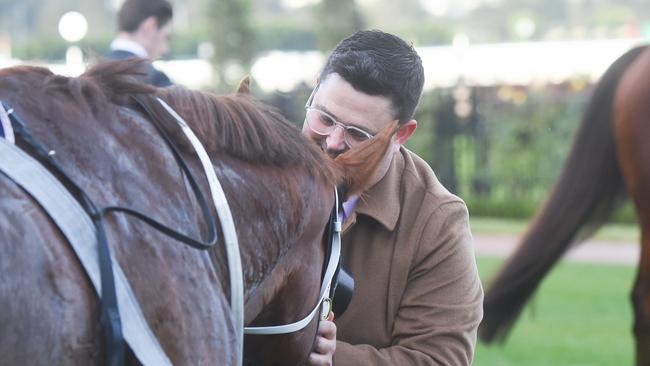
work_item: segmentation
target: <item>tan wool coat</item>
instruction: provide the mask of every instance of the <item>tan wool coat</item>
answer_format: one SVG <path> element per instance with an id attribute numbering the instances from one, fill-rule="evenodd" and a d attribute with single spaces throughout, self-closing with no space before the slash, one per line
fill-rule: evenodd
<path id="1" fill-rule="evenodd" d="M 355 292 L 346 313 L 334 319 L 337 326 L 337 348 L 334 358 L 334 366 L 391 365 L 441 365 L 462 366 L 471 364 L 475 347 L 477 326 L 482 318 L 483 291 L 478 275 L 466 206 L 462 200 L 448 192 L 440 183 L 429 166 L 421 158 L 402 147 L 395 155 L 387 174 L 374 186 L 361 196 L 354 213 L 344 223 L 342 258 L 344 268 L 355 278 Z"/>

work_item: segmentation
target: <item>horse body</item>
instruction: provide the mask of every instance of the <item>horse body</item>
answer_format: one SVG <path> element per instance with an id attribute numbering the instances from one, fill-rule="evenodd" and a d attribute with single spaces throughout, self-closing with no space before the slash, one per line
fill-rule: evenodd
<path id="1" fill-rule="evenodd" d="M 618 159 L 625 181 L 627 189 L 634 203 L 641 231 L 641 252 L 639 266 L 632 293 L 632 300 L 634 311 L 634 332 L 636 340 L 636 359 L 637 365 L 650 365 L 650 145 L 648 141 L 650 134 L 650 74 L 650 50 L 646 49 L 627 70 L 619 85 L 615 101 L 614 122 L 617 145 Z"/>
<path id="2" fill-rule="evenodd" d="M 546 201 L 525 233 L 516 251 L 493 279 L 484 301 L 484 318 L 479 330 L 479 336 L 485 341 L 503 340 L 543 278 L 573 243 L 584 239 L 598 228 L 625 197 L 626 193 L 633 199 L 641 231 L 641 257 L 632 295 L 634 311 L 634 331 L 636 339 L 636 365 L 650 366 L 650 144 L 646 143 L 650 135 L 650 82 L 650 48 L 638 47 L 629 51 L 614 62 L 604 74 L 594 91 L 562 171 Z"/>
<path id="3" fill-rule="evenodd" d="M 284 324 L 304 317 L 316 303 L 324 254 L 322 237 L 333 203 L 333 174 L 316 149 L 300 138 L 300 132 L 274 114 L 260 128 L 254 120 L 273 111 L 248 106 L 251 102 L 234 97 L 222 99 L 183 90 L 157 92 L 187 120 L 206 145 L 233 212 L 242 257 L 246 307 L 246 324 Z M 119 77 L 120 62 L 110 66 L 100 67 L 79 78 L 62 78 L 36 67 L 0 70 L 0 99 L 10 104 L 36 137 L 48 147 L 75 182 L 101 207 L 111 205 L 130 207 L 195 238 L 205 237 L 206 223 L 187 184 L 170 151 L 145 115 L 136 111 L 124 95 L 153 92 L 148 87 L 135 84 L 127 76 Z M 0 299 L 0 358 L 6 364 L 101 364 L 104 358 L 97 295 L 67 241 L 37 203 L 13 182 L 0 173 Z M 190 248 L 123 214 L 110 214 L 105 221 L 110 250 L 126 274 L 148 322 L 165 351 L 175 365 L 234 365 L 236 356 L 236 339 L 228 302 L 228 271 L 221 244 L 207 251 Z M 270 354 L 270 345 L 282 341 L 292 351 L 285 354 L 281 364 L 296 364 L 307 358 L 317 328 L 315 320 L 304 331 L 246 347 L 249 357 Z M 183 150 L 203 192 L 208 192 L 207 182 L 192 152 Z M 213 125 L 216 114 L 223 120 L 248 119 L 246 127 L 233 128 Z M 279 141 L 262 142 L 263 132 L 274 129 L 288 141 L 286 147 L 278 147 Z"/>

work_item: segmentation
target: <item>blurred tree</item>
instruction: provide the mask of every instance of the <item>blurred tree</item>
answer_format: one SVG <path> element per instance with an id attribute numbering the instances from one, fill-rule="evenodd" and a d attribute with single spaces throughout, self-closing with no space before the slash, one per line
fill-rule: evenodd
<path id="1" fill-rule="evenodd" d="M 2 22 L 0 23 L 3 30 L 8 27 L 12 38 L 14 38 L 14 42 L 27 40 L 30 34 L 37 25 L 37 14 L 41 4 L 41 0 L 30 0 L 19 2 L 11 0 L 2 0 L 0 11 Z"/>
<path id="2" fill-rule="evenodd" d="M 321 0 L 319 5 L 288 6 L 289 1 L 277 0 L 173 0 L 175 6 L 174 37 L 178 37 L 172 50 L 173 56 L 194 54 L 198 43 L 211 40 L 219 45 L 214 48 L 227 59 L 250 59 L 254 50 L 282 49 L 287 50 L 330 49 L 341 39 L 358 28 L 379 28 L 396 34 L 412 42 L 417 46 L 449 44 L 454 34 L 462 32 L 468 35 L 472 44 L 510 41 L 523 38 L 516 36 L 512 26 L 518 17 L 526 16 L 534 20 L 535 32 L 529 39 L 609 38 L 642 34 L 650 38 L 650 0 L 458 0 L 464 3 L 474 3 L 475 7 L 464 13 L 444 12 L 434 15 L 424 10 L 423 2 L 436 2 L 440 0 Z M 65 47 L 58 34 L 57 23 L 63 12 L 74 10 L 82 12 L 91 24 L 84 42 L 94 45 L 102 45 L 109 42 L 115 30 L 115 15 L 117 0 L 0 0 L 0 37 L 10 38 L 14 57 L 46 59 L 59 58 Z M 104 48 L 92 48 L 101 54 Z M 238 61 L 229 64 L 247 64 Z M 256 32 L 252 38 L 253 28 Z"/>
<path id="3" fill-rule="evenodd" d="M 432 166 L 442 184 L 449 190 L 454 193 L 458 193 L 458 180 L 455 163 L 457 159 L 454 143 L 455 138 L 459 132 L 459 124 L 458 118 L 454 110 L 455 101 L 452 94 L 443 92 L 437 95 L 438 99 L 437 103 L 438 107 L 433 113 L 434 128 L 433 135 L 433 157 Z"/>
<path id="4" fill-rule="evenodd" d="M 407 23 L 417 22 L 424 19 L 430 19 L 431 17 L 423 8 L 421 4 L 421 0 L 403 0 L 399 1 L 389 0 L 376 0 L 372 1 L 357 1 L 368 22 L 371 27 L 379 27 L 383 29 L 391 28 L 395 26 L 399 27 Z"/>
<path id="5" fill-rule="evenodd" d="M 375 0 L 369 1 L 359 2 L 361 10 L 364 15 L 365 24 L 369 29 L 377 28 L 397 35 L 412 43 L 417 46 L 449 44 L 453 38 L 453 23 L 451 18 L 431 15 L 422 7 L 422 0 L 403 0 L 399 1 L 389 0 Z"/>
<path id="6" fill-rule="evenodd" d="M 256 36 L 256 48 L 258 52 L 273 50 L 312 50 L 317 49 L 317 30 L 314 24 L 314 16 L 313 5 L 305 4 L 302 6 L 294 7 L 286 6 L 282 0 L 255 0 L 255 5 L 253 13 L 254 17 L 254 25 L 257 31 Z"/>
<path id="7" fill-rule="evenodd" d="M 251 19 L 251 0 L 211 0 L 207 3 L 210 22 L 210 36 L 214 45 L 214 51 L 213 64 L 219 79 L 217 88 L 221 91 L 231 91 L 233 87 L 249 70 L 254 56 L 255 35 Z"/>
<path id="8" fill-rule="evenodd" d="M 314 19 L 317 24 L 318 34 L 318 45 L 321 50 L 328 51 L 332 49 L 341 40 L 356 31 L 362 29 L 363 25 L 362 17 L 356 5 L 354 0 L 322 0 L 319 4 L 314 7 Z"/>

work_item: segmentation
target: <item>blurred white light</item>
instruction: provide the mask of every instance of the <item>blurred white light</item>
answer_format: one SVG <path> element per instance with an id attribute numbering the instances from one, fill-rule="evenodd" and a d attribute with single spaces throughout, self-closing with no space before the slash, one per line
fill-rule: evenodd
<path id="1" fill-rule="evenodd" d="M 79 47 L 75 46 L 71 46 L 67 48 L 66 53 L 66 63 L 69 65 L 82 65 L 83 63 L 83 53 L 81 49 Z"/>
<path id="2" fill-rule="evenodd" d="M 368 6 L 370 6 L 376 4 L 378 0 L 355 0 L 356 3 L 363 7 Z"/>
<path id="3" fill-rule="evenodd" d="M 482 5 L 489 6 L 495 6 L 501 3 L 503 0 L 419 0 L 420 4 L 426 11 L 435 16 L 462 16 Z"/>
<path id="4" fill-rule="evenodd" d="M 299 51 L 270 51 L 269 53 L 260 56 L 254 63 L 251 69 L 251 73 L 258 86 L 263 90 L 267 92 L 278 90 L 284 92 L 289 92 L 298 86 L 303 83 L 309 86 L 313 86 L 325 61 L 325 57 L 321 52 L 317 51 L 297 52 Z"/>
<path id="5" fill-rule="evenodd" d="M 110 0 L 111 4 L 113 8 L 113 9 L 118 10 L 121 6 L 123 4 L 124 0 Z"/>
<path id="6" fill-rule="evenodd" d="M 472 111 L 472 107 L 470 103 L 467 101 L 457 101 L 454 106 L 454 111 L 456 115 L 460 118 L 464 119 L 470 116 Z"/>
<path id="7" fill-rule="evenodd" d="M 230 63 L 224 66 L 224 76 L 228 84 L 232 85 L 236 85 L 242 80 L 245 75 L 245 71 L 243 67 L 239 64 L 235 63 Z"/>
<path id="8" fill-rule="evenodd" d="M 447 14 L 450 10 L 451 1 L 447 0 L 420 0 L 420 3 L 425 10 L 431 14 L 435 16 L 443 16 Z"/>
<path id="9" fill-rule="evenodd" d="M 293 9 L 296 8 L 304 7 L 304 6 L 316 4 L 321 2 L 321 0 L 281 0 L 282 4 L 287 8 Z"/>
<path id="10" fill-rule="evenodd" d="M 452 41 L 452 45 L 455 49 L 459 50 L 463 50 L 467 48 L 468 47 L 470 43 L 469 38 L 468 36 L 462 33 L 459 33 L 454 36 Z"/>
<path id="11" fill-rule="evenodd" d="M 210 42 L 206 41 L 205 41 L 198 43 L 197 50 L 197 56 L 201 59 L 208 60 L 212 58 L 214 56 L 215 52 L 214 44 Z"/>
<path id="12" fill-rule="evenodd" d="M 530 38 L 534 33 L 536 29 L 536 26 L 533 20 L 527 17 L 523 17 L 518 19 L 517 19 L 514 25 L 514 29 L 516 34 L 519 38 L 526 39 Z"/>
<path id="13" fill-rule="evenodd" d="M 60 19 L 58 26 L 59 33 L 63 39 L 69 42 L 76 42 L 80 40 L 85 36 L 88 29 L 88 25 L 85 17 L 79 12 L 72 11 L 64 14 Z"/>
<path id="14" fill-rule="evenodd" d="M 68 46 L 66 53 L 65 74 L 69 76 L 78 76 L 84 72 L 85 68 L 83 57 L 83 53 L 81 49 L 77 46 Z"/>

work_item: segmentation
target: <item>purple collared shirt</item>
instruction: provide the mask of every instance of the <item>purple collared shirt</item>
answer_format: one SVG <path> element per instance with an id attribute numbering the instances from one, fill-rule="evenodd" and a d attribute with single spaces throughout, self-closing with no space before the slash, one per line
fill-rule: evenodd
<path id="1" fill-rule="evenodd" d="M 342 204 L 343 208 L 342 221 L 343 222 L 351 215 L 355 208 L 359 198 L 360 197 L 356 195 L 351 197 Z"/>

